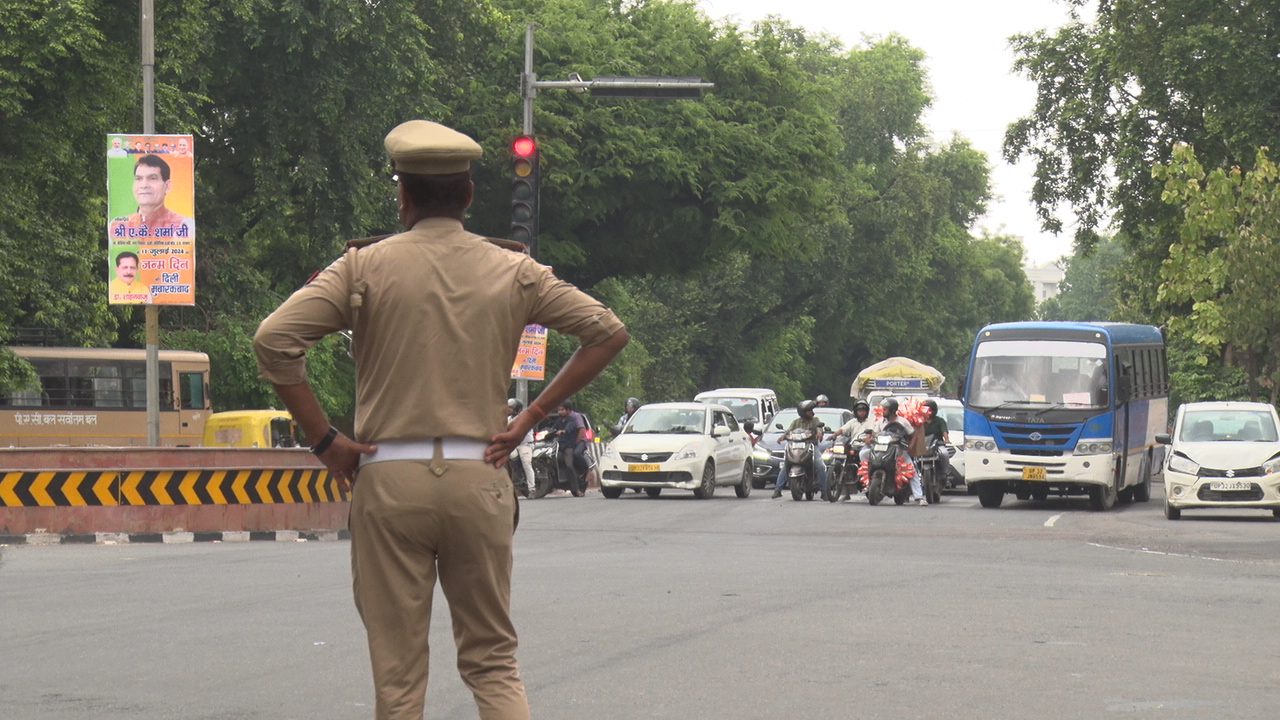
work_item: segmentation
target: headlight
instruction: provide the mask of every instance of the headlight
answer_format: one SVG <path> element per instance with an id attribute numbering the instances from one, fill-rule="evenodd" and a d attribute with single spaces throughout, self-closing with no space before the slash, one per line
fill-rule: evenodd
<path id="1" fill-rule="evenodd" d="M 1280 473 L 1280 456 L 1276 456 L 1262 464 L 1262 468 L 1266 474 L 1273 474 Z"/>
<path id="2" fill-rule="evenodd" d="M 827 453 L 841 455 L 845 454 L 845 447 L 842 445 L 834 445 Z"/>
<path id="3" fill-rule="evenodd" d="M 1096 440 L 1091 441 L 1087 440 L 1083 440 L 1078 443 L 1075 453 L 1080 455 L 1087 454 L 1109 454 L 1112 450 L 1112 444 L 1109 442 L 1100 442 Z"/>
<path id="4" fill-rule="evenodd" d="M 997 451 L 997 446 L 992 438 L 976 437 L 966 437 L 964 445 L 965 449 L 970 450 L 993 452 Z"/>
<path id="5" fill-rule="evenodd" d="M 698 457 L 700 448 L 699 443 L 691 443 L 683 448 L 671 458 L 676 461 L 694 459 Z"/>
<path id="6" fill-rule="evenodd" d="M 767 462 L 771 460 L 770 452 L 767 449 L 757 446 L 752 453 L 753 458 L 762 462 Z"/>
<path id="7" fill-rule="evenodd" d="M 611 443 L 607 445 L 602 454 L 603 458 L 617 459 L 618 455 L 614 445 Z"/>
<path id="8" fill-rule="evenodd" d="M 1198 464 L 1181 455 L 1174 454 L 1170 456 L 1168 468 L 1174 471 L 1192 475 L 1196 475 L 1201 467 Z"/>

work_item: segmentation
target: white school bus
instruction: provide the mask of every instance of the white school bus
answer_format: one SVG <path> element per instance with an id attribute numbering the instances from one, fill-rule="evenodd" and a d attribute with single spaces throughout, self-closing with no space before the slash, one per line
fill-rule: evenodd
<path id="1" fill-rule="evenodd" d="M 146 446 L 147 432 L 145 350 L 13 346 L 8 349 L 34 366 L 40 379 L 35 386 L 0 396 L 0 447 L 101 446 Z M 199 446 L 210 410 L 209 383 L 210 361 L 205 353 L 162 349 L 159 353 L 160 427 L 162 446 Z"/>

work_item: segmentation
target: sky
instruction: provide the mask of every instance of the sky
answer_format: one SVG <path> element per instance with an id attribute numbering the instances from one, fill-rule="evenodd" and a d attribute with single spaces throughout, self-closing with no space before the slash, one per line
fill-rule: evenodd
<path id="1" fill-rule="evenodd" d="M 699 0 L 699 5 L 712 19 L 732 21 L 743 28 L 769 15 L 777 15 L 812 32 L 823 32 L 840 38 L 848 48 L 863 44 L 864 36 L 886 36 L 895 32 L 926 53 L 926 66 L 935 99 L 923 122 L 939 143 L 959 133 L 988 156 L 996 199 L 989 204 L 988 214 L 977 222 L 978 228 L 1022 238 L 1030 264 L 1046 264 L 1071 253 L 1071 217 L 1063 217 L 1066 229 L 1059 237 L 1041 231 L 1030 197 L 1033 166 L 1029 160 L 1011 166 L 1002 159 L 1001 146 L 1007 124 L 1030 113 L 1035 99 L 1035 84 L 1011 71 L 1014 57 L 1007 40 L 1012 35 L 1060 26 L 1068 20 L 1068 6 L 1060 0 L 977 0 L 969 3 L 952 0 L 899 0 L 892 2 L 857 0 L 789 0 L 785 3 L 765 0 Z"/>

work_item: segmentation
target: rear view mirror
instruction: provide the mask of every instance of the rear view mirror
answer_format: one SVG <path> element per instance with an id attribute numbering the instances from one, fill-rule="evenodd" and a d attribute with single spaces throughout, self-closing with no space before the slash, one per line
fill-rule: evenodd
<path id="1" fill-rule="evenodd" d="M 1159 444 L 1166 445 L 1171 444 L 1172 440 L 1170 435 L 1166 433 L 1159 433 L 1154 436 L 1155 442 Z"/>

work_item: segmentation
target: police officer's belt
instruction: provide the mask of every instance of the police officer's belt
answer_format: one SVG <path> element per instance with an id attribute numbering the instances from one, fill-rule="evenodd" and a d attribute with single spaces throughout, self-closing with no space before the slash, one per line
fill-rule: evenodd
<path id="1" fill-rule="evenodd" d="M 391 440 L 377 442 L 377 452 L 360 456 L 360 466 L 372 463 L 401 460 L 430 461 L 435 457 L 435 438 L 419 440 Z M 441 443 L 441 460 L 482 460 L 489 443 L 471 438 L 446 437 L 439 439 Z"/>

